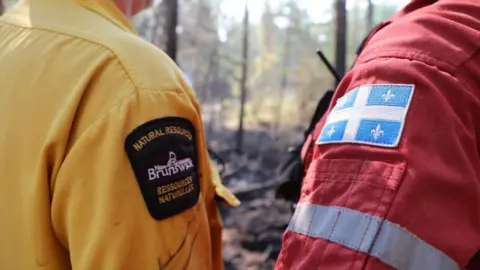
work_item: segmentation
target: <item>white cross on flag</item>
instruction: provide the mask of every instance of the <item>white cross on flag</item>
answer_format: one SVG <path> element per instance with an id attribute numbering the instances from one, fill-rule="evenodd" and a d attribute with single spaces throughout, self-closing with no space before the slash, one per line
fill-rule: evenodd
<path id="1" fill-rule="evenodd" d="M 409 107 L 414 91 L 414 85 L 402 84 L 375 84 L 373 85 L 364 85 L 356 88 L 350 91 L 337 101 L 336 105 L 330 113 L 319 137 L 316 144 L 351 143 L 366 144 L 387 147 L 396 147 L 399 143 Z"/>

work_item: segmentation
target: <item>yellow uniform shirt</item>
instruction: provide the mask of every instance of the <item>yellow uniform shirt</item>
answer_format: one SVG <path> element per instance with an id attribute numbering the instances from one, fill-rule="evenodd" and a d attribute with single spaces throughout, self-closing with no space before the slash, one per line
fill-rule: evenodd
<path id="1" fill-rule="evenodd" d="M 134 270 L 165 269 L 222 269 L 221 252 L 221 223 L 214 198 L 215 193 L 233 205 L 239 202 L 220 184 L 217 172 L 213 170 L 207 153 L 199 107 L 192 91 L 173 62 L 158 49 L 137 37 L 128 21 L 110 0 L 22 0 L 0 20 L 0 270 L 59 269 L 99 270 L 116 269 Z"/>

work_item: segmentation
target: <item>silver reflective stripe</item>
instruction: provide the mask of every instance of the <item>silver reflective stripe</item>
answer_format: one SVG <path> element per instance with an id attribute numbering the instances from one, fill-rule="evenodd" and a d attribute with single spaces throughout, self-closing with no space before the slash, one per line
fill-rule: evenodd
<path id="1" fill-rule="evenodd" d="M 302 203 L 297 205 L 296 210 L 287 230 L 311 237 L 325 239 L 356 251 L 360 251 L 378 259 L 384 263 L 398 270 L 458 270 L 459 267 L 456 262 L 443 253 L 400 226 L 384 219 L 342 207 L 329 207 Z"/>

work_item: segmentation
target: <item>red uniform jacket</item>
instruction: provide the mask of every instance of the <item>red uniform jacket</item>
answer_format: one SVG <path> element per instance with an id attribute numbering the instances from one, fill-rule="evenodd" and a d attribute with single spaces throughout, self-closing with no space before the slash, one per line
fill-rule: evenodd
<path id="1" fill-rule="evenodd" d="M 283 239 L 283 246 L 276 265 L 277 270 L 303 269 L 352 270 L 362 269 L 441 270 L 464 269 L 480 247 L 480 114 L 480 0 L 414 0 L 411 4 L 380 26 L 368 40 L 355 65 L 339 85 L 328 113 L 319 123 L 313 135 L 314 145 L 306 156 L 306 172 L 300 201 Z"/>

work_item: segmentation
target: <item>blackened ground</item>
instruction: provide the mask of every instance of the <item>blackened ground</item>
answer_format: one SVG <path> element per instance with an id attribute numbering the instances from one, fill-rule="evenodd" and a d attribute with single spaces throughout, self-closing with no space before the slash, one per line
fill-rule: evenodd
<path id="1" fill-rule="evenodd" d="M 288 143 L 283 145 L 264 132 L 247 132 L 245 136 L 245 154 L 239 155 L 232 150 L 232 144 L 235 140 L 235 133 L 228 133 L 224 131 L 220 134 L 209 134 L 209 143 L 211 147 L 225 162 L 223 177 L 224 184 L 232 190 L 243 203 L 237 208 L 229 208 L 221 205 L 221 211 L 225 229 L 223 233 L 224 259 L 226 270 L 254 270 L 273 269 L 275 261 L 280 251 L 282 236 L 293 213 L 291 203 L 275 198 L 275 191 L 279 184 L 275 178 L 275 173 L 282 158 L 288 148 Z"/>
<path id="2" fill-rule="evenodd" d="M 271 199 L 272 191 L 267 191 L 264 196 L 259 196 L 251 200 L 244 200 L 242 206 L 233 210 L 223 208 L 224 224 L 225 227 L 223 240 L 224 246 L 224 259 L 227 270 L 248 269 L 273 269 L 275 261 L 280 251 L 282 235 L 288 223 L 291 216 L 290 208 L 286 203 Z"/>

